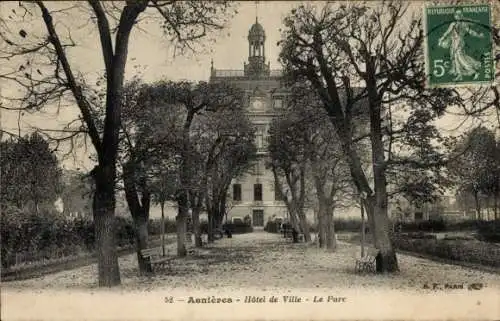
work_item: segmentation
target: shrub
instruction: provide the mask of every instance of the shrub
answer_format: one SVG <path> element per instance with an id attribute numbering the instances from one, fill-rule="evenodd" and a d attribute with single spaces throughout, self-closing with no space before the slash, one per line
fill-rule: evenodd
<path id="1" fill-rule="evenodd" d="M 488 242 L 496 243 L 500 243 L 500 220 L 496 220 L 494 221 L 483 221 L 477 222 L 477 231 L 479 239 Z"/>
<path id="2" fill-rule="evenodd" d="M 429 220 L 417 222 L 414 222 L 400 223 L 401 229 L 404 232 L 414 232 L 421 231 L 434 232 L 438 232 L 445 231 L 446 229 L 446 225 L 444 220 L 442 219 L 432 219 L 434 220 Z"/>
<path id="3" fill-rule="evenodd" d="M 248 222 L 246 223 L 242 220 L 240 220 L 235 222 L 229 223 L 225 223 L 221 226 L 223 230 L 224 229 L 228 229 L 232 234 L 240 234 L 249 233 L 253 232 L 253 227 Z M 200 223 L 200 230 L 202 234 L 208 234 L 208 222 L 204 221 Z"/>
<path id="4" fill-rule="evenodd" d="M 334 224 L 335 232 L 359 232 L 361 229 L 361 220 L 359 219 L 334 219 Z M 314 233 L 318 232 L 318 228 L 317 224 L 312 224 L 310 227 L 310 233 Z M 368 228 L 368 224 L 365 220 L 365 227 Z"/>
<path id="5" fill-rule="evenodd" d="M 161 233 L 161 220 L 159 219 L 149 219 L 148 231 L 150 235 L 160 235 Z M 175 220 L 169 219 L 167 219 L 169 218 L 165 219 L 164 224 L 165 233 L 175 233 L 176 231 L 176 224 Z"/>
<path id="6" fill-rule="evenodd" d="M 117 244 L 118 246 L 122 246 L 133 245 L 135 242 L 135 229 L 133 221 L 130 219 L 126 219 L 122 217 L 115 217 L 115 233 Z"/>
<path id="7" fill-rule="evenodd" d="M 232 223 L 227 223 L 222 225 L 223 229 L 227 229 L 233 234 L 240 234 L 249 233 L 253 232 L 253 228 L 250 224 L 243 222 L 236 222 Z"/>
<path id="8" fill-rule="evenodd" d="M 476 230 L 478 227 L 478 221 L 476 220 L 464 220 L 466 221 L 452 222 L 446 223 L 446 229 L 447 231 L 451 231 Z"/>
<path id="9" fill-rule="evenodd" d="M 357 232 L 361 231 L 361 229 L 362 223 L 360 219 L 337 219 L 335 220 L 334 221 L 334 226 L 336 231 Z M 365 226 L 368 227 L 368 223 L 369 222 L 365 221 Z"/>
<path id="10" fill-rule="evenodd" d="M 279 223 L 275 221 L 268 221 L 265 226 L 264 229 L 266 231 L 270 233 L 278 233 L 279 229 Z"/>
<path id="11" fill-rule="evenodd" d="M 437 236 L 435 235 L 426 233 L 422 231 L 418 231 L 420 232 L 412 232 L 403 234 L 403 236 L 405 236 L 412 239 L 437 239 Z"/>

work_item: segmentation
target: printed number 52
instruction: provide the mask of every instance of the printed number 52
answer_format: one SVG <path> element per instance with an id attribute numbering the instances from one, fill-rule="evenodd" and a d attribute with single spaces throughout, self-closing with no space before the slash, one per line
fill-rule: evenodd
<path id="1" fill-rule="evenodd" d="M 435 77 L 442 77 L 444 74 L 449 65 L 449 61 L 444 61 L 440 59 L 436 59 L 438 60 L 434 60 L 433 73 Z"/>

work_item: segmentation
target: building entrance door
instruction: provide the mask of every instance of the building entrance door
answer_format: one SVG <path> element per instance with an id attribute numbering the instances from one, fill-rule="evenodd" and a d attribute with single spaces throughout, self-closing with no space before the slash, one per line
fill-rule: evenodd
<path id="1" fill-rule="evenodd" d="M 264 211 L 262 210 L 253 210 L 252 215 L 252 225 L 258 227 L 263 227 L 264 225 Z"/>

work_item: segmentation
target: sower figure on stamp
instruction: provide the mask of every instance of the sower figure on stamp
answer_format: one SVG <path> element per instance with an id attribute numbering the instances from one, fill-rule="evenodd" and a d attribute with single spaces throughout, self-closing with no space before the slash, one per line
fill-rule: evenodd
<path id="1" fill-rule="evenodd" d="M 443 48 L 449 48 L 450 52 L 451 67 L 449 71 L 451 75 L 455 76 L 454 81 L 462 80 L 463 76 L 472 76 L 475 81 L 479 76 L 479 71 L 481 67 L 481 62 L 468 55 L 465 51 L 465 35 L 471 35 L 480 38 L 484 37 L 484 33 L 478 33 L 471 28 L 471 20 L 469 19 L 465 20 L 461 10 L 457 9 L 454 14 L 455 21 L 451 23 L 446 31 L 440 38 L 438 42 L 438 45 Z"/>

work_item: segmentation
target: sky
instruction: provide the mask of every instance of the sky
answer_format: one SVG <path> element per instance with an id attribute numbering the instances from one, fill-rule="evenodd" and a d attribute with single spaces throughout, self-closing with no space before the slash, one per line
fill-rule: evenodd
<path id="1" fill-rule="evenodd" d="M 280 38 L 280 29 L 283 17 L 295 6 L 300 5 L 300 2 L 286 1 L 261 1 L 256 6 L 255 1 L 237 2 L 238 13 L 221 33 L 214 35 L 215 42 L 204 42 L 209 50 L 193 54 L 175 55 L 171 45 L 156 24 L 141 22 L 131 35 L 126 73 L 127 80 L 140 72 L 145 82 L 162 79 L 175 80 L 189 80 L 193 81 L 208 80 L 212 59 L 215 69 L 242 69 L 248 55 L 248 46 L 247 37 L 249 29 L 257 18 L 266 31 L 266 56 L 270 63 L 272 69 L 279 69 L 277 43 Z M 89 16 L 81 12 L 69 16 L 62 16 L 56 21 L 58 30 L 64 33 L 66 27 L 71 30 L 71 34 L 78 46 L 68 49 L 70 61 L 75 70 L 84 75 L 89 83 L 93 82 L 103 69 L 97 26 L 86 23 Z M 79 112 L 76 105 L 72 104 L 59 109 L 48 108 L 34 114 L 26 114 L 20 118 L 18 112 L 1 111 L 1 124 L 3 129 L 17 133 L 19 123 L 22 133 L 29 132 L 32 128 L 53 129 L 60 128 L 77 117 Z M 80 148 L 75 157 L 63 160 L 64 167 L 88 169 L 92 167 L 85 149 Z M 460 117 L 449 115 L 438 122 L 442 129 L 451 133 L 463 121 Z M 9 13 L 11 7 L 15 8 L 16 3 L 4 3 L 0 4 L 2 17 Z M 1 83 L 2 97 L 16 92 L 14 87 Z M 28 35 L 45 30 L 42 23 L 38 24 L 29 25 Z M 71 3 L 65 2 L 46 2 L 49 8 L 67 7 Z M 422 2 L 415 2 L 411 4 L 415 11 L 422 8 Z M 8 105 L 4 99 L 3 104 Z M 90 143 L 88 149 L 92 149 Z"/>

